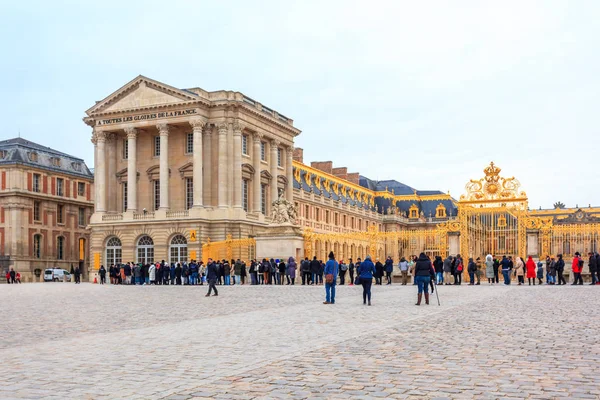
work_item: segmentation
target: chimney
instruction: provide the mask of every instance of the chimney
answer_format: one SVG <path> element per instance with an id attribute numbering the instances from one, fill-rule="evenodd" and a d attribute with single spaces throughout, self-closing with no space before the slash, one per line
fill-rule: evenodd
<path id="1" fill-rule="evenodd" d="M 337 177 L 341 179 L 347 180 L 348 178 L 348 176 L 347 167 L 337 167 L 332 169 L 332 174 Z"/>
<path id="2" fill-rule="evenodd" d="M 311 167 L 322 171 L 326 173 L 331 174 L 332 172 L 333 165 L 332 161 L 325 161 L 323 162 L 311 162 Z"/>
<path id="3" fill-rule="evenodd" d="M 347 180 L 357 185 L 359 185 L 360 174 L 358 173 L 348 173 L 347 176 Z"/>
<path id="4" fill-rule="evenodd" d="M 295 147 L 293 151 L 293 160 L 298 162 L 303 163 L 303 149 L 298 147 Z"/>

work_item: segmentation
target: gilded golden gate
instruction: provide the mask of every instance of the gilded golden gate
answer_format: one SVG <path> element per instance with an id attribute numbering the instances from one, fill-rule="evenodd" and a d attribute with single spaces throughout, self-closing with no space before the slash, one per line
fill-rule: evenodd
<path id="1" fill-rule="evenodd" d="M 208 238 L 206 243 L 202 245 L 202 259 L 204 263 L 207 263 L 209 258 L 215 259 L 225 259 L 229 261 L 235 257 L 249 260 L 250 259 L 254 258 L 256 242 L 254 238 L 249 238 L 233 239 L 231 234 L 228 234 L 225 241 L 211 242 L 210 238 Z"/>

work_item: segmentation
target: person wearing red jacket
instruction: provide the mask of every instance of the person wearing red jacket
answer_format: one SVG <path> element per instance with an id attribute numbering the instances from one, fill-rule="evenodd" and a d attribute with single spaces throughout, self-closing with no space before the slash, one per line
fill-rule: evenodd
<path id="1" fill-rule="evenodd" d="M 529 256 L 527 261 L 526 264 L 526 274 L 528 281 L 529 285 L 531 285 L 533 279 L 533 285 L 535 285 L 536 273 L 536 264 L 533 260 L 531 256 Z"/>
<path id="2" fill-rule="evenodd" d="M 582 260 L 579 252 L 576 252 L 572 262 L 572 269 L 574 276 L 574 281 L 572 285 L 583 285 L 583 280 L 581 275 L 583 267 L 583 260 Z"/>

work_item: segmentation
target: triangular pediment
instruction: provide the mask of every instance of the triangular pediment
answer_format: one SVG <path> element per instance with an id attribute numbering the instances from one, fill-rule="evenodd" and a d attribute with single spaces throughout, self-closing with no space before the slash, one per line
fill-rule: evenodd
<path id="1" fill-rule="evenodd" d="M 192 93 L 184 91 L 145 77 L 140 75 L 136 78 L 121 88 L 104 99 L 96 103 L 93 107 L 86 111 L 87 115 L 125 110 L 142 109 L 151 107 L 175 104 L 198 100 L 198 96 Z"/>

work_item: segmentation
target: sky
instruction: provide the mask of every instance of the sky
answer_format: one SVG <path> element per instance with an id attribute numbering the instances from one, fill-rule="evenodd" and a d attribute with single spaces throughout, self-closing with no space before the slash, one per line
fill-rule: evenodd
<path id="1" fill-rule="evenodd" d="M 600 206 L 600 76 L 600 2 L 596 1 L 348 1 L 142 1 L 84 1 L 0 1 L 0 79 L 2 120 L 0 139 L 20 136 L 84 159 L 90 168 L 93 164 L 92 130 L 81 121 L 88 108 L 140 74 L 175 87 L 238 91 L 291 118 L 302 133 L 296 139 L 296 146 L 304 148 L 304 162 L 328 160 L 375 180 L 395 179 L 417 189 L 449 191 L 458 200 L 468 179 L 479 179 L 490 160 L 503 169 L 501 175 L 517 177 L 529 198 L 530 208 L 550 208 L 559 200 L 569 207 Z"/>

